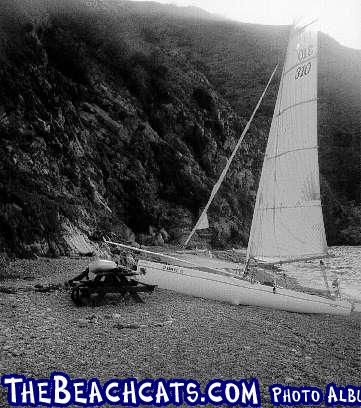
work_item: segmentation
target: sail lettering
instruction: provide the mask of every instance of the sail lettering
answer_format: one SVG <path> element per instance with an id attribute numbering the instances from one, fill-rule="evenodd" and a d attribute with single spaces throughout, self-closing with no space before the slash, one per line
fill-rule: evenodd
<path id="1" fill-rule="evenodd" d="M 305 59 L 312 56 L 313 54 L 313 45 L 310 45 L 306 48 L 301 48 L 298 52 L 298 60 L 301 62 Z"/>
<path id="2" fill-rule="evenodd" d="M 308 75 L 310 71 L 312 66 L 311 62 L 308 62 L 308 63 L 297 68 L 295 76 L 295 80 L 297 80 L 303 76 L 304 76 Z"/>

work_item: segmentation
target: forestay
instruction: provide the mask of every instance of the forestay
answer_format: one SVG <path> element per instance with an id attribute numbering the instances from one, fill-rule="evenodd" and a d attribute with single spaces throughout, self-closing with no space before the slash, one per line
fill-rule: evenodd
<path id="1" fill-rule="evenodd" d="M 290 38 L 268 142 L 254 212 L 246 260 L 253 259 L 268 262 L 284 262 L 327 255 L 327 250 L 320 198 L 317 135 L 317 32 L 311 30 L 307 27 L 293 29 Z"/>
<path id="2" fill-rule="evenodd" d="M 230 157 L 227 161 L 226 165 L 221 174 L 217 182 L 214 186 L 208 201 L 204 209 L 203 210 L 199 219 L 192 231 L 190 233 L 185 242 L 185 247 L 189 242 L 196 230 L 204 229 L 209 227 L 207 213 L 208 209 L 211 204 L 221 185 L 234 158 L 249 128 L 257 111 L 258 110 L 265 95 L 270 84 L 277 69 L 277 65 L 272 73 L 264 90 L 258 101 L 258 102 L 237 143 Z"/>

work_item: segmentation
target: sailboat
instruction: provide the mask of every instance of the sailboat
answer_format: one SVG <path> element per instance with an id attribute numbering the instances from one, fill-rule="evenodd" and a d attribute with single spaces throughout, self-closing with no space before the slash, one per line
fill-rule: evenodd
<path id="1" fill-rule="evenodd" d="M 228 264 L 214 259 L 203 262 L 189 261 L 170 256 L 167 263 L 139 260 L 137 267 L 139 281 L 190 295 L 241 305 L 261 306 L 303 313 L 349 314 L 352 306 L 329 289 L 327 295 L 314 294 L 271 285 L 262 284 L 249 277 L 253 268 L 258 265 L 274 265 L 290 262 L 321 259 L 327 256 L 327 248 L 320 196 L 317 131 L 317 32 L 311 29 L 310 25 L 292 27 L 283 69 L 257 194 L 247 251 L 245 268 L 240 270 L 238 264 Z M 187 244 L 195 231 L 208 226 L 207 211 L 225 176 L 227 171 L 273 77 L 275 69 L 262 95 L 225 168 L 213 189 L 210 198 L 197 223 L 187 240 Z"/>

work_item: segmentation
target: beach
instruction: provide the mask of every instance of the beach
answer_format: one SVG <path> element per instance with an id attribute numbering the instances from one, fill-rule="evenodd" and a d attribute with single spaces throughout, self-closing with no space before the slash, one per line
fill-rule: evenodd
<path id="1" fill-rule="evenodd" d="M 110 296 L 94 307 L 75 307 L 70 298 L 70 293 L 60 285 L 78 274 L 88 265 L 89 259 L 83 258 L 75 259 L 67 258 L 51 259 L 41 258 L 36 260 L 17 260 L 13 266 L 13 275 L 0 282 L 0 374 L 20 374 L 34 378 L 48 378 L 53 371 L 63 371 L 73 378 L 97 378 L 102 382 L 115 378 L 177 378 L 197 380 L 203 387 L 211 379 L 242 379 L 257 378 L 261 388 L 262 408 L 271 406 L 268 388 L 271 384 L 277 383 L 294 386 L 312 385 L 324 389 L 328 383 L 359 385 L 361 361 L 361 320 L 357 312 L 347 317 L 300 314 L 261 308 L 231 305 L 187 296 L 159 289 L 149 294 L 141 294 L 144 304 L 135 303 L 132 299 L 123 300 L 118 296 Z M 0 387 L 0 407 L 8 407 L 6 390 Z M 41 292 L 34 288 L 39 284 L 50 290 Z"/>

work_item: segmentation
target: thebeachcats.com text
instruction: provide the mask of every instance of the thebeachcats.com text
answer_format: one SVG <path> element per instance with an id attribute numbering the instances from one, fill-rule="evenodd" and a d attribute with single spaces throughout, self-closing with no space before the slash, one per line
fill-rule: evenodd
<path id="1" fill-rule="evenodd" d="M 147 379 L 139 380 L 135 378 L 111 379 L 103 383 L 98 379 L 71 379 L 67 374 L 60 372 L 55 372 L 47 379 L 36 379 L 14 374 L 1 376 L 1 386 L 7 389 L 8 404 L 12 406 L 29 406 L 66 407 L 70 406 L 91 407 L 104 405 L 136 407 L 140 405 L 158 406 L 177 405 L 186 405 L 190 406 L 210 404 L 216 406 L 223 405 L 249 407 L 262 407 L 262 402 L 259 382 L 256 378 L 233 380 L 214 379 L 208 382 L 203 389 L 197 380 L 187 379 Z M 338 386 L 332 383 L 327 385 L 323 390 L 317 387 L 309 386 L 292 387 L 287 385 L 275 384 L 268 386 L 267 403 L 271 402 L 275 406 L 299 406 L 324 404 L 328 406 L 361 406 L 361 386 Z M 262 397 L 265 402 L 266 398 L 263 392 Z"/>

